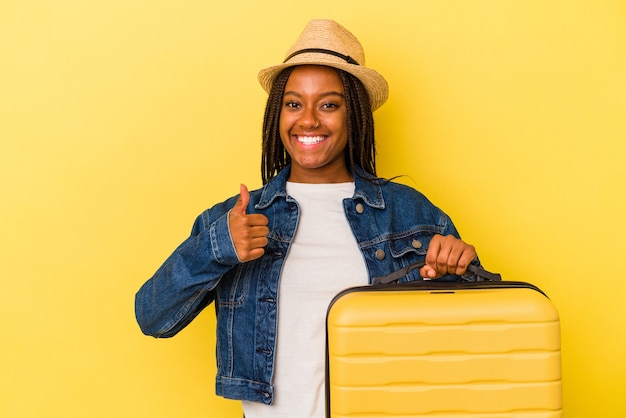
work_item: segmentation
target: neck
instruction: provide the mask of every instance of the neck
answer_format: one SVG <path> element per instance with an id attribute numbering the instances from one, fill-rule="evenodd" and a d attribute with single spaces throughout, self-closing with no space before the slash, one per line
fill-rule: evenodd
<path id="1" fill-rule="evenodd" d="M 292 169 L 288 181 L 296 183 L 328 184 L 333 183 L 342 183 L 354 181 L 354 177 L 345 166 L 343 169 L 330 171 L 328 170 L 300 170 L 292 165 Z"/>

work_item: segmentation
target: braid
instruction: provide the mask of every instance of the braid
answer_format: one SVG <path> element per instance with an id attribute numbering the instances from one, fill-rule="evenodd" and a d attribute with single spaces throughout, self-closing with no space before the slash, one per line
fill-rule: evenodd
<path id="1" fill-rule="evenodd" d="M 274 81 L 268 99 L 265 111 L 263 126 L 262 149 L 262 168 L 261 166 L 263 184 L 266 184 L 272 177 L 289 164 L 291 160 L 284 147 L 280 136 L 279 123 L 284 90 L 288 79 L 294 67 L 288 67 L 279 74 Z"/>
<path id="2" fill-rule="evenodd" d="M 366 174 L 376 176 L 374 122 L 368 93 L 359 79 L 343 70 L 336 69 L 344 87 L 346 106 L 346 118 L 348 141 L 345 154 L 346 164 L 354 176 L 358 174 L 357 167 L 361 168 Z M 284 147 L 280 135 L 279 126 L 284 90 L 289 77 L 294 67 L 288 67 L 277 76 L 273 83 L 266 106 L 263 124 L 262 161 L 261 168 L 263 184 L 267 183 L 271 178 L 290 163 L 291 159 Z"/>
<path id="3" fill-rule="evenodd" d="M 354 175 L 356 166 L 360 167 L 366 173 L 376 176 L 376 169 L 375 158 L 376 156 L 375 145 L 374 122 L 369 97 L 363 85 L 359 79 L 352 75 L 342 70 L 337 70 L 340 78 L 344 86 L 346 101 L 346 120 L 348 131 L 348 142 L 346 156 L 346 163 Z"/>

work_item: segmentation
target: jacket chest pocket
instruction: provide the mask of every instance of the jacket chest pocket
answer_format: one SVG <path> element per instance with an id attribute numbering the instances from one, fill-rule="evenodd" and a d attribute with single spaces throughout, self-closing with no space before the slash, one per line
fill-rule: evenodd
<path id="1" fill-rule="evenodd" d="M 432 238 L 436 232 L 422 230 L 405 234 L 400 234 L 390 237 L 388 242 L 389 252 L 393 261 L 393 265 L 394 270 L 398 270 L 407 266 L 423 260 L 425 257 Z M 412 270 L 407 276 L 401 279 L 401 282 L 419 280 L 423 279 L 419 274 L 419 270 Z"/>

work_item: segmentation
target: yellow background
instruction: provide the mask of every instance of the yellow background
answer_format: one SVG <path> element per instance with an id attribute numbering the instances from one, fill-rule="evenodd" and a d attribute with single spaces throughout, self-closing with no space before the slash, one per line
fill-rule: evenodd
<path id="1" fill-rule="evenodd" d="M 255 80 L 258 69 L 278 62 L 310 18 L 331 17 L 346 25 L 364 43 L 369 64 L 385 75 L 391 86 L 389 102 L 375 113 L 379 148 L 379 175 L 407 175 L 402 179 L 422 191 L 452 216 L 466 240 L 476 244 L 485 265 L 510 280 L 528 280 L 547 292 L 561 313 L 565 412 L 568 418 L 614 417 L 626 410 L 626 365 L 624 236 L 626 232 L 626 3 L 620 0 L 584 1 L 353 0 L 316 2 L 115 0 L 0 0 L 0 224 L 2 264 L 0 295 L 0 417 L 241 417 L 239 403 L 214 397 L 214 318 L 210 308 L 173 340 L 157 340 L 141 335 L 133 316 L 134 293 L 188 233 L 198 212 L 238 192 L 240 181 L 252 188 L 260 186 L 260 128 L 266 96 Z"/>

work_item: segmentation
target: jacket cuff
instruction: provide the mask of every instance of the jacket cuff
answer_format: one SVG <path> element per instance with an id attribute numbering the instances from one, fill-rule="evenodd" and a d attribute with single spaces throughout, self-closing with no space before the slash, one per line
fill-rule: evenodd
<path id="1" fill-rule="evenodd" d="M 219 218 L 211 225 L 209 230 L 211 242 L 215 260 L 221 264 L 228 265 L 235 265 L 241 263 L 241 261 L 238 256 L 230 233 L 229 222 L 229 215 L 230 211 Z"/>

